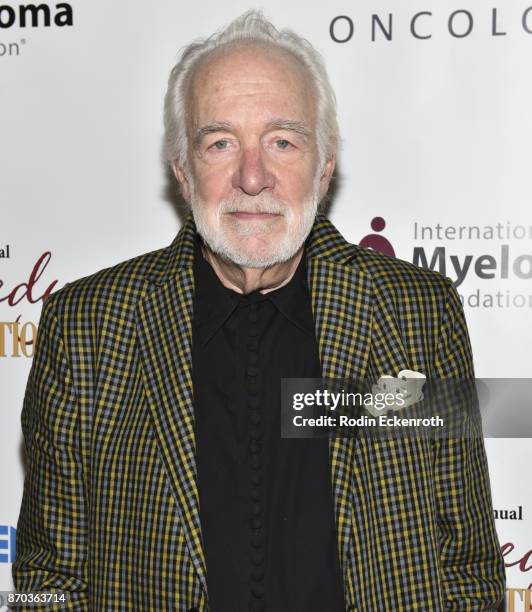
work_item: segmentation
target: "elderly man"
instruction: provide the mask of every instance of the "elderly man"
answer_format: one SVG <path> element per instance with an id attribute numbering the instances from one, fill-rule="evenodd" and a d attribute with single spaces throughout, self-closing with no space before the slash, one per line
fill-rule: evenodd
<path id="1" fill-rule="evenodd" d="M 483 438 L 424 439 L 419 437 L 380 439 L 339 437 L 292 440 L 280 437 L 280 378 L 372 379 L 408 368 L 432 377 L 472 377 L 473 369 L 467 330 L 457 295 L 449 280 L 347 242 L 318 209 L 333 175 L 338 144 L 334 96 L 318 53 L 295 33 L 276 30 L 260 13 L 249 12 L 218 34 L 185 49 L 169 80 L 165 111 L 167 155 L 191 212 L 172 244 L 68 284 L 45 301 L 21 418 L 28 458 L 13 574 L 17 590 L 67 590 L 69 610 L 133 610 L 317 612 L 404 610 L 494 610 L 504 596 L 504 568 L 494 527 Z"/>

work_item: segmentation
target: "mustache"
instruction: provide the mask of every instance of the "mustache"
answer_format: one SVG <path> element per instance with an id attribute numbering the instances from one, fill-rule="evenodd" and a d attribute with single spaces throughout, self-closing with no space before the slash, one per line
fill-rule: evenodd
<path id="1" fill-rule="evenodd" d="M 239 196 L 226 200 L 221 201 L 219 207 L 218 211 L 220 215 L 236 212 L 253 213 L 265 213 L 285 215 L 287 208 L 286 203 L 269 195 L 257 199 L 257 196 L 253 196 L 252 198 Z"/>

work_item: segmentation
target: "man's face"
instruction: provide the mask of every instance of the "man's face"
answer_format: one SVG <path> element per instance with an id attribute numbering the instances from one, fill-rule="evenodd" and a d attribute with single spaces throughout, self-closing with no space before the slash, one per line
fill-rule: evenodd
<path id="1" fill-rule="evenodd" d="M 241 266 L 263 267 L 287 260 L 295 254 L 311 229 L 318 204 L 326 192 L 334 166 L 334 159 L 329 160 L 324 170 L 319 168 L 316 135 L 315 95 L 308 75 L 294 58 L 278 50 L 240 47 L 213 54 L 195 73 L 189 92 L 188 107 L 189 169 L 188 180 L 179 166 L 173 166 L 185 198 L 192 208 L 197 228 L 211 249 Z"/>

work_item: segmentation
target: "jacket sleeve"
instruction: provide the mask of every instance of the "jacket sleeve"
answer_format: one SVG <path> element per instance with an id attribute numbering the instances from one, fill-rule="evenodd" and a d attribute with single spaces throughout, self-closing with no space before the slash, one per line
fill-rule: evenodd
<path id="1" fill-rule="evenodd" d="M 437 441 L 435 451 L 436 499 L 438 516 L 440 563 L 442 574 L 444 609 L 463 612 L 497 610 L 504 601 L 505 593 L 505 572 L 503 559 L 495 528 L 487 461 L 481 427 L 470 419 L 471 412 L 467 409 L 469 431 L 477 434 L 452 437 Z M 458 294 L 451 282 L 447 280 L 447 300 L 441 323 L 436 358 L 436 377 L 444 379 L 468 379 L 472 382 L 474 375 L 471 347 L 463 310 Z"/>
<path id="2" fill-rule="evenodd" d="M 15 559 L 12 568 L 13 581 L 17 592 L 63 591 L 67 594 L 68 602 L 62 605 L 46 606 L 46 610 L 65 610 L 88 611 L 86 567 L 87 545 L 87 525 L 80 446 L 80 430 L 77 417 L 77 401 L 67 354 L 54 308 L 57 295 L 53 294 L 44 302 L 37 334 L 35 350 L 25 392 L 21 416 L 21 422 L 27 463 L 21 507 L 17 526 Z M 27 609 L 11 605 L 11 609 Z"/>

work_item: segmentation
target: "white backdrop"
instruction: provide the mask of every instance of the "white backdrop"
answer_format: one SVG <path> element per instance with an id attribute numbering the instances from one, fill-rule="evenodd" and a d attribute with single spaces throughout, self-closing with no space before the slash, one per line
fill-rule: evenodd
<path id="1" fill-rule="evenodd" d="M 529 350 L 532 340 L 532 215 L 530 195 L 532 124 L 532 0 L 393 1 L 371 0 L 316 2 L 270 0 L 264 12 L 276 25 L 291 27 L 308 38 L 323 53 L 337 96 L 343 147 L 330 218 L 350 242 L 358 242 L 371 232 L 371 220 L 378 215 L 386 221 L 385 236 L 401 259 L 433 266 L 455 280 L 470 262 L 458 289 L 464 298 L 478 377 L 532 377 Z M 55 288 L 123 260 L 170 243 L 180 226 L 169 194 L 175 190 L 161 162 L 162 104 L 168 74 L 181 46 L 224 25 L 252 6 L 240 0 L 228 4 L 206 0 L 200 4 L 161 0 L 150 5 L 139 0 L 49 3 L 50 21 L 48 26 L 44 9 L 23 19 L 17 2 L 0 5 L 0 195 L 3 215 L 0 236 L 0 369 L 3 402 L 0 487 L 0 589 L 11 589 L 12 542 L 20 505 L 23 478 L 20 413 L 33 348 L 13 341 L 18 336 L 31 341 L 39 319 L 42 296 L 55 281 Z M 523 589 L 532 584 L 532 493 L 530 489 L 531 440 L 486 439 L 494 502 L 497 510 L 514 510 L 522 519 L 497 519 L 497 530 L 506 554 L 509 595 L 515 610 L 525 610 Z M 45 257 L 29 282 L 32 270 L 44 253 Z"/>

